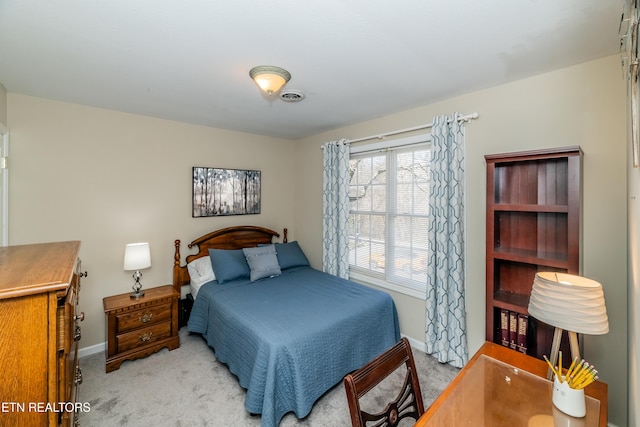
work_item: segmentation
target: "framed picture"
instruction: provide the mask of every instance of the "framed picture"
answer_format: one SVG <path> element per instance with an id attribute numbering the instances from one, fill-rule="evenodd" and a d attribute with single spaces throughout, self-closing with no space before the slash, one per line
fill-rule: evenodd
<path id="1" fill-rule="evenodd" d="M 261 172 L 254 170 L 225 169 L 204 167 L 193 167 L 192 202 L 192 217 L 203 217 L 254 214 L 259 214 L 261 209 Z"/>

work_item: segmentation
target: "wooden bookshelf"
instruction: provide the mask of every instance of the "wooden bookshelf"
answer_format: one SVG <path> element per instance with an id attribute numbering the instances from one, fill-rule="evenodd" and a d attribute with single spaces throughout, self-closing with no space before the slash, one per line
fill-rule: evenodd
<path id="1" fill-rule="evenodd" d="M 535 273 L 542 271 L 555 271 L 580 275 L 581 265 L 581 211 L 582 151 L 578 146 L 562 148 L 490 155 L 485 156 L 487 166 L 486 237 L 486 340 L 501 344 L 501 310 L 505 309 L 515 313 L 528 315 L 527 307 Z M 527 322 L 526 353 L 539 358 L 550 353 L 553 336 L 553 328 L 529 316 Z M 563 343 L 568 354 L 568 343 Z"/>

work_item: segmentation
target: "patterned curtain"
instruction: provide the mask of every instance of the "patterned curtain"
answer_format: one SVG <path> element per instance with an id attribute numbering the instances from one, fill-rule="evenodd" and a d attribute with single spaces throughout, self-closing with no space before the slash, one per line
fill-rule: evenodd
<path id="1" fill-rule="evenodd" d="M 461 367 L 465 365 L 468 359 L 466 332 L 464 264 L 464 124 L 458 120 L 458 114 L 454 113 L 450 119 L 445 116 L 435 118 L 431 132 L 432 140 L 431 180 L 429 202 L 430 221 L 428 233 L 429 255 L 427 282 L 426 321 L 426 352 L 435 356 L 439 362 Z"/>
<path id="2" fill-rule="evenodd" d="M 328 273 L 343 278 L 349 278 L 348 242 L 349 230 L 348 224 L 349 212 L 349 148 L 347 140 L 343 140 L 327 142 L 322 146 L 323 150 L 323 270 Z"/>

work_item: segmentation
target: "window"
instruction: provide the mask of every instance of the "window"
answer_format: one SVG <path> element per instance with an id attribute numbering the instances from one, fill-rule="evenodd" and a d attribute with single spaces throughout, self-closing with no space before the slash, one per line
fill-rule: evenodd
<path id="1" fill-rule="evenodd" d="M 349 259 L 352 276 L 357 279 L 373 279 L 372 283 L 402 291 L 411 290 L 425 293 L 426 287 L 428 252 L 428 211 L 430 150 L 426 136 L 422 136 L 421 143 L 388 147 L 374 151 L 356 153 L 352 150 L 349 169 L 350 175 Z"/>

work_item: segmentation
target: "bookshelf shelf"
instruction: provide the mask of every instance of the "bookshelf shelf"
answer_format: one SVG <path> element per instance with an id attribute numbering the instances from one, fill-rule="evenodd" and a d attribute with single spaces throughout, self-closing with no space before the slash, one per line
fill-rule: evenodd
<path id="1" fill-rule="evenodd" d="M 519 212 L 538 212 L 542 213 L 546 212 L 553 213 L 568 213 L 568 205 L 546 205 L 524 204 L 520 205 L 516 204 L 494 204 L 494 211 Z"/>
<path id="2" fill-rule="evenodd" d="M 511 311 L 521 312 L 523 307 L 528 306 L 529 300 L 529 295 L 503 291 L 496 291 L 494 294 L 494 299 L 493 304 L 495 307 L 507 309 Z"/>
<path id="3" fill-rule="evenodd" d="M 566 253 L 561 253 L 543 252 L 539 251 L 514 248 L 495 248 L 493 252 L 492 256 L 496 261 L 515 262 L 549 267 L 551 269 L 566 269 L 567 263 L 568 261 Z"/>
<path id="4" fill-rule="evenodd" d="M 554 271 L 580 274 L 581 242 L 580 230 L 581 216 L 581 185 L 582 151 L 578 146 L 564 148 L 500 154 L 484 156 L 487 164 L 486 244 L 486 337 L 488 341 L 504 344 L 504 315 L 524 319 L 527 332 L 517 349 L 528 354 L 541 358 L 550 351 L 553 338 L 553 328 L 528 316 L 528 303 L 535 273 L 542 271 Z M 508 342 L 511 348 L 517 347 L 514 343 Z"/>

